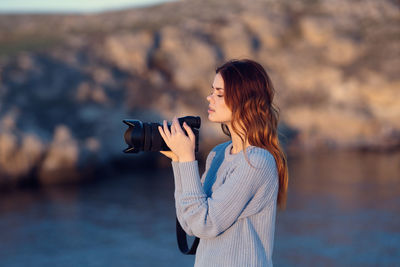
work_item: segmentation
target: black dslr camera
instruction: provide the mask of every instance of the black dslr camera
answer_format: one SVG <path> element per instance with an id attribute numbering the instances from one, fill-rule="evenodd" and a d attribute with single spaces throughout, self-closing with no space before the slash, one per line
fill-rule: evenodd
<path id="1" fill-rule="evenodd" d="M 161 151 L 170 151 L 169 147 L 167 146 L 159 132 L 158 127 L 159 126 L 163 127 L 163 125 L 159 123 L 152 123 L 142 122 L 138 120 L 124 120 L 122 121 L 130 127 L 125 131 L 124 136 L 125 141 L 129 146 L 123 151 L 126 153 L 137 153 L 141 151 L 152 151 L 156 152 Z M 184 121 L 192 130 L 195 135 L 195 152 L 198 152 L 199 129 L 200 127 L 201 121 L 200 117 L 186 116 L 186 117 L 177 118 L 181 127 L 182 127 Z M 168 130 L 171 126 L 171 123 L 168 123 Z M 184 132 L 186 130 L 183 128 Z"/>

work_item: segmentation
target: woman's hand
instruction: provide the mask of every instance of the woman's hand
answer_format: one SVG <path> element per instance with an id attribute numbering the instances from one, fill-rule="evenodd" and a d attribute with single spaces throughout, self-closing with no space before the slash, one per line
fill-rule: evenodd
<path id="1" fill-rule="evenodd" d="M 166 120 L 163 121 L 163 127 L 159 126 L 158 129 L 162 137 L 167 145 L 171 150 L 174 155 L 170 153 L 166 154 L 162 152 L 161 153 L 173 159 L 175 155 L 180 162 L 195 161 L 194 149 L 195 151 L 195 136 L 193 132 L 189 126 L 184 122 L 183 126 L 189 136 L 186 136 L 178 121 L 176 116 L 172 119 L 171 132 L 168 128 Z"/>
<path id="2" fill-rule="evenodd" d="M 160 153 L 161 153 L 171 159 L 171 160 L 175 162 L 179 161 L 179 159 L 177 155 L 171 151 L 160 151 Z"/>

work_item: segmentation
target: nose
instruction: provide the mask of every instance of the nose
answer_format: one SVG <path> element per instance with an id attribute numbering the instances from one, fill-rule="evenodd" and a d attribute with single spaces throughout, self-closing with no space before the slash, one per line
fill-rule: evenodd
<path id="1" fill-rule="evenodd" d="M 211 95 L 209 95 L 205 98 L 211 103 L 211 99 L 212 99 Z"/>

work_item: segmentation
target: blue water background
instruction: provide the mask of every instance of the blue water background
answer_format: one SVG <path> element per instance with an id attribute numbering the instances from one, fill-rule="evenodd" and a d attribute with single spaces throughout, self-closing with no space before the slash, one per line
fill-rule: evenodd
<path id="1" fill-rule="evenodd" d="M 184 266 L 193 266 L 194 257 L 183 255 L 178 251 L 175 234 L 175 218 L 172 168 L 149 171 L 132 171 L 128 173 L 114 175 L 90 184 L 75 186 L 51 187 L 33 190 L 29 189 L 11 193 L 3 193 L 0 198 L 0 266 Z M 400 260 L 400 153 L 379 154 L 375 153 L 331 152 L 289 157 L 290 182 L 287 209 L 277 215 L 273 260 L 275 266 L 397 266 Z"/>

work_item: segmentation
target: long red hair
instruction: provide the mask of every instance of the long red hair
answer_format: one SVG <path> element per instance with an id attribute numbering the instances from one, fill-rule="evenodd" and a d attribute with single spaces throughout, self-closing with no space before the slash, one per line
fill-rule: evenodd
<path id="1" fill-rule="evenodd" d="M 240 137 L 242 141 L 242 148 L 248 161 L 245 147 L 245 139 L 251 145 L 263 148 L 267 150 L 274 156 L 277 167 L 279 179 L 279 186 L 277 203 L 279 208 L 284 209 L 286 205 L 288 182 L 288 175 L 287 160 L 279 141 L 278 134 L 279 108 L 276 107 L 273 102 L 275 91 L 270 78 L 263 67 L 258 63 L 252 60 L 246 59 L 241 60 L 231 60 L 216 69 L 216 73 L 221 75 L 224 81 L 224 98 L 226 105 L 232 110 L 232 128 Z M 229 129 L 225 123 L 221 125 L 223 131 L 226 135 L 231 136 Z"/>

